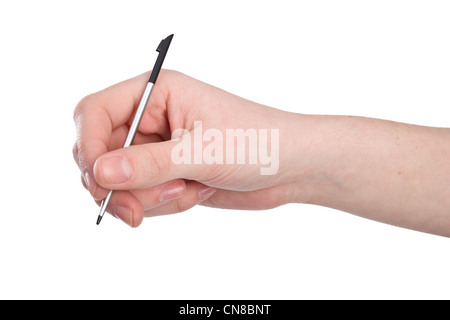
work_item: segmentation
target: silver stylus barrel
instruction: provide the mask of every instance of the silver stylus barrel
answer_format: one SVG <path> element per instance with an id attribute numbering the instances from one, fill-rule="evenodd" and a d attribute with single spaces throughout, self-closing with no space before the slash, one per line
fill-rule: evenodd
<path id="1" fill-rule="evenodd" d="M 143 94 L 141 100 L 132 123 L 128 134 L 124 144 L 123 148 L 129 147 L 132 143 L 136 134 L 145 110 L 152 91 L 154 84 L 150 82 L 148 82 L 145 89 Z M 97 221 L 97 225 L 100 224 L 107 207 L 113 194 L 113 190 L 110 190 L 108 194 L 101 204 L 100 211 Z"/>

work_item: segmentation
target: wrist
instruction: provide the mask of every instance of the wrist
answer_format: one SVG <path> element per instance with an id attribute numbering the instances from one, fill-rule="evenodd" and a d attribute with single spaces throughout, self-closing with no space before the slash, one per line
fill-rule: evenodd
<path id="1" fill-rule="evenodd" d="M 289 114 L 288 126 L 283 137 L 280 132 L 280 145 L 282 145 L 284 158 L 279 162 L 284 166 L 283 175 L 283 182 L 288 183 L 292 185 L 292 194 L 289 202 L 299 203 L 322 204 L 324 199 L 323 198 L 336 193 L 340 187 L 337 173 L 340 167 L 339 163 L 343 156 L 339 154 L 344 152 L 338 145 L 336 141 L 337 137 L 343 133 L 345 128 L 339 120 L 340 117 L 336 116 L 306 115 L 302 114 Z"/>

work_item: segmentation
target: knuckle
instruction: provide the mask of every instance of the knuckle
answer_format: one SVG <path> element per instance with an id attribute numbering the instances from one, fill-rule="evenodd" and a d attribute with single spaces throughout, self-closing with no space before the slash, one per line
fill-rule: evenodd
<path id="1" fill-rule="evenodd" d="M 87 169 L 88 168 L 88 164 L 86 158 L 86 157 L 89 153 L 89 148 L 82 144 L 76 144 L 76 149 L 77 153 L 75 154 L 74 155 L 74 159 L 75 158 L 78 164 L 78 165 L 82 171 Z"/>
<path id="2" fill-rule="evenodd" d="M 151 175 L 152 176 L 157 176 L 161 174 L 162 173 L 166 172 L 168 169 L 167 157 L 165 157 L 164 153 L 162 153 L 156 154 L 155 150 L 147 149 L 146 153 L 145 154 L 145 166 L 148 171 Z"/>
<path id="3" fill-rule="evenodd" d="M 193 207 L 198 203 L 192 199 L 189 199 L 189 197 L 182 197 L 173 201 L 172 202 L 172 212 L 177 213 L 183 212 Z"/>
<path id="4" fill-rule="evenodd" d="M 186 210 L 183 205 L 181 199 L 183 198 L 175 200 L 173 202 L 173 208 L 174 212 L 178 212 L 176 213 L 182 212 Z"/>
<path id="5" fill-rule="evenodd" d="M 90 103 L 91 97 L 93 95 L 87 95 L 78 102 L 74 110 L 73 115 L 73 120 L 76 122 L 78 118 L 84 111 Z"/>

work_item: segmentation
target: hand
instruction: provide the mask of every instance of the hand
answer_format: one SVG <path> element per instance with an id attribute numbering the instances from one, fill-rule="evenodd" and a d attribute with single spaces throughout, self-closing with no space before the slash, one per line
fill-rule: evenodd
<path id="1" fill-rule="evenodd" d="M 303 160 L 292 158 L 293 150 L 299 149 L 294 133 L 298 133 L 298 127 L 301 122 L 300 116 L 261 105 L 241 98 L 177 72 L 162 70 L 155 86 L 132 146 L 124 149 L 122 147 L 147 80 L 149 72 L 88 96 L 81 100 L 75 109 L 74 116 L 78 137 L 73 150 L 74 157 L 81 171 L 83 184 L 98 203 L 106 196 L 109 189 L 116 189 L 107 211 L 134 227 L 138 226 L 145 217 L 180 212 L 199 204 L 215 207 L 238 209 L 263 209 L 272 208 L 298 199 L 301 189 L 290 186 L 307 173 L 306 156 Z M 244 149 L 245 164 L 237 164 L 238 143 L 234 143 L 233 150 L 227 149 L 226 140 L 227 129 L 241 129 L 256 132 L 257 141 L 262 128 L 267 130 L 267 144 L 273 143 L 272 174 L 263 174 L 265 165 L 251 162 L 249 153 L 260 150 Z M 222 146 L 224 154 L 211 159 L 204 159 L 195 165 L 192 160 L 197 150 L 192 150 L 191 163 L 180 163 L 174 160 L 173 148 L 180 148 L 182 142 L 194 141 L 199 123 L 203 132 L 222 134 L 223 141 L 216 146 Z M 186 128 L 185 134 L 178 139 L 171 139 L 171 133 L 179 131 Z M 226 158 L 230 151 L 235 153 L 234 163 L 227 163 Z M 213 142 L 203 138 L 201 152 Z M 277 130 L 280 136 L 271 138 L 270 133 Z M 217 163 L 210 163 L 215 159 Z"/>
<path id="2" fill-rule="evenodd" d="M 246 100 L 176 72 L 163 70 L 160 74 L 133 145 L 125 149 L 121 148 L 148 77 L 148 73 L 123 82 L 84 98 L 77 106 L 74 115 L 78 136 L 74 149 L 74 157 L 82 173 L 83 183 L 97 202 L 105 197 L 109 189 L 116 189 L 107 211 L 134 227 L 138 226 L 144 217 L 184 211 L 198 204 L 215 207 L 237 209 L 265 209 L 291 202 L 311 203 L 350 212 L 367 218 L 421 231 L 450 236 L 450 188 L 447 182 L 450 171 L 450 129 L 423 127 L 376 119 L 341 116 L 310 116 L 285 112 Z M 238 138 L 232 135 L 228 140 L 227 132 L 242 128 L 241 133 L 248 133 L 248 145 L 239 145 Z"/>

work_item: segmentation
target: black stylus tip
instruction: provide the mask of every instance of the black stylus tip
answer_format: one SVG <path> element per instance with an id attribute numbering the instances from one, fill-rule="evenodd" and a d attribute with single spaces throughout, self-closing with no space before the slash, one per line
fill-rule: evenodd
<path id="1" fill-rule="evenodd" d="M 172 34 L 170 35 L 161 41 L 156 50 L 158 52 L 160 52 L 167 51 L 170 44 L 174 35 L 175 34 Z"/>
<path id="2" fill-rule="evenodd" d="M 156 50 L 159 53 L 153 69 L 149 79 L 148 82 L 155 84 L 157 78 L 162 67 L 162 65 L 173 37 L 174 35 L 172 34 L 167 37 L 161 41 Z"/>
<path id="3" fill-rule="evenodd" d="M 102 216 L 99 215 L 97 221 L 97 223 L 95 224 L 99 225 L 102 219 Z"/>

